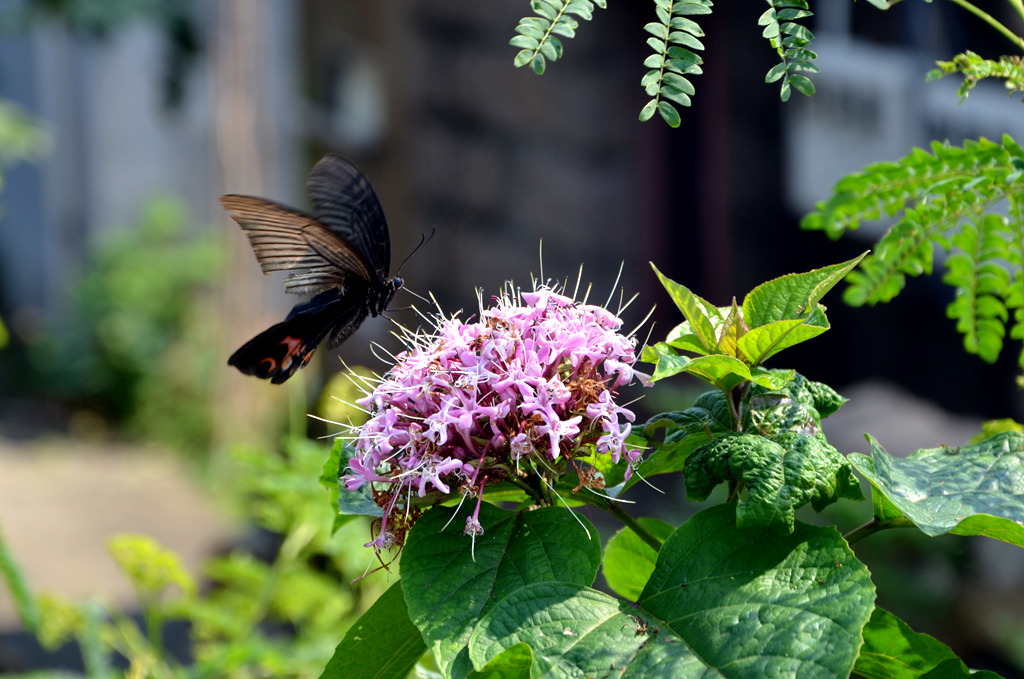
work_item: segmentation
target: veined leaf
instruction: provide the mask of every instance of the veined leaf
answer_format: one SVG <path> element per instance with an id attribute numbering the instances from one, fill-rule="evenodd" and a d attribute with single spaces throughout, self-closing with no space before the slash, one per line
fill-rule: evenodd
<path id="1" fill-rule="evenodd" d="M 557 582 L 531 583 L 495 600 L 469 638 L 469 657 L 478 669 L 512 649 L 530 647 L 531 676 L 562 677 L 603 676 L 610 672 L 624 676 L 700 677 L 705 676 L 811 676 L 834 679 L 850 675 L 861 641 L 861 631 L 873 607 L 874 589 L 867 572 L 834 530 L 799 524 L 791 537 L 736 528 L 732 506 L 720 506 L 698 514 L 669 537 L 657 558 L 655 569 L 636 606 L 584 586 Z"/>
<path id="2" fill-rule="evenodd" d="M 782 676 L 849 677 L 861 643 L 861 630 L 872 611 L 875 592 L 866 568 L 855 557 L 835 530 L 797 523 L 792 535 L 777 535 L 767 531 L 737 528 L 733 505 L 723 505 L 700 512 L 681 527 L 663 544 L 655 569 L 638 602 L 649 627 L 657 625 L 662 636 L 669 632 L 680 637 L 704 663 L 716 668 L 729 668 L 728 677 Z M 700 676 L 699 667 L 689 672 L 658 672 L 656 676 Z M 660 639 L 648 641 L 648 647 L 661 647 Z"/>
<path id="3" fill-rule="evenodd" d="M 867 252 L 857 257 L 842 263 L 816 269 L 806 273 L 785 275 L 757 286 L 744 298 L 743 307 L 744 317 L 748 327 L 752 328 L 776 321 L 806 319 L 822 297 L 865 257 Z"/>
<path id="4" fill-rule="evenodd" d="M 370 679 L 386 676 L 406 676 L 427 649 L 422 637 L 410 620 L 402 589 L 401 582 L 395 582 L 360 618 L 348 631 L 321 675 L 319 679 Z"/>
<path id="5" fill-rule="evenodd" d="M 1024 435 L 1008 430 L 974 445 L 919 450 L 907 458 L 893 458 L 870 435 L 871 457 L 853 453 L 849 456 L 850 462 L 871 483 L 873 495 L 882 495 L 889 502 L 890 516 L 875 518 L 879 524 L 906 523 L 891 516 L 891 508 L 895 508 L 925 534 L 933 536 L 948 533 L 963 535 L 983 535 L 1024 547 Z"/>
<path id="6" fill-rule="evenodd" d="M 775 436 L 734 433 L 721 436 L 693 451 L 686 461 L 684 471 L 689 499 L 700 501 L 706 499 L 715 486 L 726 481 L 736 481 L 746 488 L 747 496 L 741 498 L 736 509 L 737 526 L 746 527 L 770 527 L 778 531 L 792 532 L 795 522 L 795 510 L 809 503 L 818 511 L 841 498 L 863 500 L 860 487 L 846 458 L 820 436 L 789 431 Z"/>
<path id="7" fill-rule="evenodd" d="M 855 673 L 868 679 L 915 679 L 934 669 L 944 662 L 951 661 L 959 664 L 964 677 L 977 675 L 969 675 L 967 669 L 949 647 L 929 635 L 914 632 L 906 623 L 891 613 L 876 607 L 863 631 L 864 642 L 854 668 Z"/>
<path id="8" fill-rule="evenodd" d="M 479 518 L 485 532 L 473 539 L 464 534 L 465 520 L 471 509 L 435 507 L 417 521 L 410 533 L 402 555 L 403 583 L 410 618 L 418 628 L 445 673 L 462 676 L 471 668 L 466 646 L 478 617 L 497 601 L 524 585 L 532 583 L 568 583 L 579 587 L 591 584 L 596 576 L 601 556 L 600 540 L 596 530 L 583 516 L 571 517 L 568 509 L 549 507 L 527 512 L 507 512 L 484 502 Z"/>

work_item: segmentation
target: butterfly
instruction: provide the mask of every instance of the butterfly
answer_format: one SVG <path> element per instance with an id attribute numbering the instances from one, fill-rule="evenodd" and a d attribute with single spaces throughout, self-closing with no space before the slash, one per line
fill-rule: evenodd
<path id="1" fill-rule="evenodd" d="M 247 235 L 264 274 L 283 270 L 290 271 L 284 283 L 288 293 L 315 295 L 310 301 L 296 305 L 282 323 L 277 323 L 244 344 L 227 361 L 243 373 L 281 384 L 308 363 L 319 344 L 326 338 L 328 349 L 339 345 L 357 330 L 367 316 L 380 316 L 404 281 L 399 277 L 390 277 L 390 238 L 383 209 L 367 178 L 355 165 L 340 156 L 328 154 L 313 167 L 306 182 L 315 216 L 257 197 L 230 194 L 220 197 L 221 204 Z"/>

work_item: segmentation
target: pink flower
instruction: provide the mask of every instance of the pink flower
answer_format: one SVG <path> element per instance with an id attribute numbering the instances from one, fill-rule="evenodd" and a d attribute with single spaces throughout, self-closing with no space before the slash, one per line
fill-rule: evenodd
<path id="1" fill-rule="evenodd" d="M 342 480 L 350 491 L 370 483 L 375 501 L 385 510 L 375 539 L 367 545 L 379 549 L 402 545 L 406 532 L 425 507 L 459 493 L 477 498 L 477 508 L 467 520 L 466 533 L 472 536 L 483 534 L 477 515 L 485 485 L 542 468 L 549 472 L 563 459 L 606 453 L 615 463 L 625 457 L 628 477 L 642 450 L 626 443 L 634 413 L 615 403 L 616 390 L 633 380 L 634 342 L 617 332 L 622 322 L 605 308 L 578 303 L 546 287 L 516 295 L 509 287 L 472 324 L 440 317 L 432 334 L 408 333 L 408 347 L 373 391 L 357 402 L 371 412 L 371 419 L 356 432 L 355 453 Z"/>

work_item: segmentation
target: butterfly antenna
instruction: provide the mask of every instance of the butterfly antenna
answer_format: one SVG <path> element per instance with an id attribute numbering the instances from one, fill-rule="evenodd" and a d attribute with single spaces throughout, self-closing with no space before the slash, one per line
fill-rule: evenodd
<path id="1" fill-rule="evenodd" d="M 436 228 L 433 226 L 429 236 L 421 233 L 421 239 L 419 243 L 407 257 L 403 261 L 397 270 L 396 275 L 401 272 L 405 265 L 420 248 L 432 239 L 436 232 Z"/>

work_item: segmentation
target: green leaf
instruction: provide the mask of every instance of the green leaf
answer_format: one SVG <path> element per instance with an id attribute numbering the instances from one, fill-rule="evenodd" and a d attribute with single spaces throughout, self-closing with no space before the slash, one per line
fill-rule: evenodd
<path id="1" fill-rule="evenodd" d="M 950 648 L 927 634 L 916 633 L 903 620 L 880 608 L 876 607 L 863 631 L 864 643 L 854 669 L 855 673 L 869 679 L 914 679 L 933 669 L 945 661 L 950 660 L 962 664 Z"/>
<path id="2" fill-rule="evenodd" d="M 636 665 L 637 673 L 629 676 L 656 676 L 641 670 L 652 664 L 652 655 L 657 647 L 669 647 L 657 652 L 659 676 L 691 677 L 696 659 L 683 643 L 660 636 L 638 617 L 623 612 L 624 604 L 601 592 L 578 585 L 553 582 L 526 585 L 499 601 L 484 615 L 469 641 L 469 653 L 474 665 L 479 667 L 516 645 L 528 644 L 533 652 L 532 676 L 558 678 L 617 675 Z M 681 670 L 688 665 L 689 672 Z"/>
<path id="3" fill-rule="evenodd" d="M 666 101 L 660 101 L 658 104 L 658 112 L 665 121 L 670 127 L 677 128 L 681 123 L 681 118 L 676 108 Z"/>
<path id="4" fill-rule="evenodd" d="M 427 649 L 420 633 L 410 620 L 400 582 L 396 582 L 370 607 L 348 631 L 321 675 L 319 679 L 377 679 L 381 677 L 405 677 Z"/>
<path id="5" fill-rule="evenodd" d="M 493 658 L 481 669 L 472 671 L 467 675 L 467 679 L 532 679 L 531 669 L 533 665 L 533 652 L 525 642 L 511 646 Z"/>
<path id="6" fill-rule="evenodd" d="M 644 25 L 644 30 L 658 38 L 659 38 L 663 41 L 668 40 L 668 33 L 669 35 L 668 27 L 660 23 L 652 22 Z"/>
<path id="7" fill-rule="evenodd" d="M 818 511 L 841 498 L 862 499 L 859 484 L 847 459 L 820 436 L 789 431 L 770 437 L 743 433 L 731 433 L 718 437 L 694 450 L 686 461 L 684 472 L 689 500 L 704 501 L 716 485 L 725 481 L 740 482 L 747 490 L 746 496 L 740 500 L 736 512 L 738 524 L 742 527 L 772 527 L 777 530 L 792 532 L 795 519 L 795 510 L 809 503 Z"/>
<path id="8" fill-rule="evenodd" d="M 814 527 L 798 522 L 792 535 L 737 528 L 733 504 L 705 509 L 677 530 L 665 543 L 659 555 L 657 565 L 638 602 L 646 617 L 655 620 L 663 636 L 669 631 L 681 638 L 709 668 L 717 668 L 717 676 L 740 677 L 786 677 L 848 678 L 861 644 L 861 630 L 872 612 L 875 593 L 868 572 L 834 529 Z M 685 674 L 659 673 L 648 676 L 711 676 L 694 668 Z"/>
<path id="9" fill-rule="evenodd" d="M 478 617 L 497 601 L 525 584 L 556 581 L 584 586 L 593 583 L 600 563 L 601 547 L 598 533 L 586 519 L 566 509 L 551 507 L 524 512 L 509 512 L 484 502 L 478 515 L 485 532 L 473 539 L 463 533 L 471 507 L 457 510 L 436 506 L 418 520 L 410 533 L 402 555 L 403 586 L 410 615 L 445 673 L 462 677 L 470 668 L 466 645 Z"/>
<path id="10" fill-rule="evenodd" d="M 814 338 L 826 331 L 830 326 L 813 325 L 803 320 L 790 320 L 773 322 L 752 329 L 738 340 L 738 348 L 744 362 L 753 365 L 758 365 L 782 350 Z"/>
<path id="11" fill-rule="evenodd" d="M 345 443 L 343 439 L 337 439 L 332 447 L 329 459 L 325 464 L 319 482 L 326 484 L 330 481 L 329 477 L 336 469 L 338 475 L 334 476 L 334 486 L 338 489 L 337 506 L 338 515 L 335 521 L 335 531 L 339 526 L 339 519 L 345 522 L 343 517 L 364 516 L 383 517 L 383 510 L 373 500 L 370 484 L 365 484 L 357 490 L 351 492 L 341 484 L 339 476 L 347 470 L 350 460 L 355 454 L 354 447 Z"/>
<path id="12" fill-rule="evenodd" d="M 792 87 L 805 96 L 811 96 L 815 94 L 815 88 L 811 80 L 805 76 L 794 74 L 790 76 L 789 81 Z"/>
<path id="13" fill-rule="evenodd" d="M 518 35 L 509 40 L 509 44 L 513 46 L 529 50 L 537 49 L 539 45 L 538 39 L 530 36 L 522 35 Z"/>
<path id="14" fill-rule="evenodd" d="M 651 263 L 653 269 L 670 297 L 687 320 L 691 330 L 698 339 L 704 353 L 713 353 L 718 345 L 718 339 L 716 327 L 723 317 L 716 307 L 692 292 L 684 286 L 666 277 Z"/>
<path id="15" fill-rule="evenodd" d="M 693 406 L 685 411 L 665 413 L 652 417 L 644 426 L 643 435 L 655 450 L 646 456 L 637 471 L 625 485 L 625 490 L 644 479 L 661 474 L 682 471 L 687 458 L 692 451 L 710 440 L 709 436 L 723 434 L 732 430 L 731 416 L 725 394 L 718 390 L 703 393 L 696 399 Z M 665 429 L 664 442 L 655 441 L 654 436 L 659 429 Z"/>
<path id="16" fill-rule="evenodd" d="M 657 99 L 651 99 L 642 110 L 639 116 L 640 121 L 645 122 L 651 118 L 657 110 Z"/>
<path id="17" fill-rule="evenodd" d="M 655 567 L 657 552 L 629 528 L 623 528 L 610 538 L 604 551 L 602 570 L 609 587 L 617 594 L 625 599 L 634 601 L 638 598 Z M 641 526 L 663 542 L 675 529 L 672 525 L 657 519 L 642 517 L 636 519 Z"/>
<path id="18" fill-rule="evenodd" d="M 745 297 L 742 307 L 744 319 L 749 328 L 753 328 L 775 321 L 806 319 L 822 297 L 865 257 L 867 252 L 857 257 L 839 264 L 824 267 L 804 273 L 785 275 L 757 286 Z"/>
<path id="19" fill-rule="evenodd" d="M 907 458 L 893 458 L 869 435 L 872 457 L 851 453 L 849 460 L 872 485 L 872 493 L 881 495 L 907 519 L 926 534 L 932 536 L 950 533 L 961 535 L 982 535 L 1024 547 L 1024 435 L 1011 430 L 969 446 L 918 450 Z M 903 523 L 891 517 L 875 517 L 882 525 Z"/>

